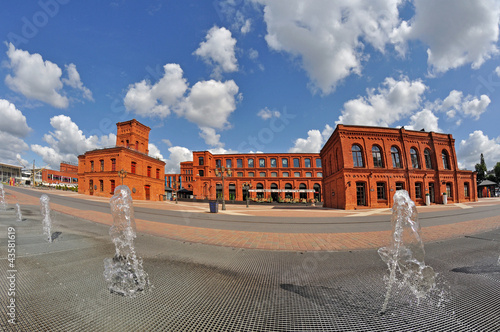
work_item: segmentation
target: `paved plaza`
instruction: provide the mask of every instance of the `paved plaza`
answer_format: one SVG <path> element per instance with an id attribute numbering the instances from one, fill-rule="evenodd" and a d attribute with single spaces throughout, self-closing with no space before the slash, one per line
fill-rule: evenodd
<path id="1" fill-rule="evenodd" d="M 246 206 L 229 205 L 225 213 L 209 214 L 207 204 L 182 202 L 134 202 L 138 232 L 136 250 L 154 288 L 130 299 L 109 293 L 103 275 L 103 259 L 114 256 L 114 247 L 108 233 L 112 220 L 108 200 L 65 192 L 30 190 L 6 187 L 8 210 L 0 212 L 0 259 L 1 328 L 7 331 L 409 331 L 500 331 L 500 234 L 500 203 L 498 199 L 486 199 L 476 203 L 441 206 L 419 207 L 423 238 L 426 243 L 426 263 L 439 273 L 437 287 L 427 298 L 419 303 L 407 289 L 396 289 L 384 316 L 379 314 L 385 295 L 384 276 L 388 275 L 387 268 L 375 250 L 389 243 L 390 237 L 390 210 L 341 211 L 310 207 L 284 209 L 277 206 Z M 39 197 L 44 192 L 51 198 L 54 242 L 48 243 L 42 233 Z M 16 239 L 15 272 L 8 272 L 7 248 L 9 227 L 15 229 Z M 15 324 L 8 323 L 9 279 L 12 273 L 15 277 Z M 16 221 L 15 203 L 21 204 L 23 221 Z"/>

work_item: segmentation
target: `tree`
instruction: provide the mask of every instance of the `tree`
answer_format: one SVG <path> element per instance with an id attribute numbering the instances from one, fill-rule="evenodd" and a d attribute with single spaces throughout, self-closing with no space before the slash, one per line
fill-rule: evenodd
<path id="1" fill-rule="evenodd" d="M 494 168 L 495 178 L 496 176 L 496 182 L 499 183 L 500 181 L 500 162 L 497 162 L 497 163 Z"/>
<path id="2" fill-rule="evenodd" d="M 482 181 L 486 179 L 486 175 L 487 169 L 483 154 L 481 152 L 480 159 L 480 163 L 475 165 L 475 169 L 477 173 L 477 182 L 478 184 L 482 182 Z"/>

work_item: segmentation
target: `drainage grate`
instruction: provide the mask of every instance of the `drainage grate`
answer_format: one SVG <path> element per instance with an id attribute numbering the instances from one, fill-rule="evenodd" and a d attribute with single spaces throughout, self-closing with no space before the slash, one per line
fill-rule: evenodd
<path id="1" fill-rule="evenodd" d="M 24 222 L 16 222 L 14 211 L 0 212 L 0 279 L 0 326 L 3 330 L 38 331 L 316 331 L 500 331 L 500 272 L 485 268 L 497 261 L 500 250 L 497 241 L 461 239 L 426 245 L 427 263 L 439 273 L 439 290 L 428 299 L 417 304 L 414 297 L 404 288 L 394 292 L 385 315 L 379 314 L 385 295 L 383 276 L 388 273 L 385 265 L 374 251 L 299 253 L 236 249 L 185 243 L 139 234 L 135 244 L 154 289 L 132 299 L 109 294 L 103 276 L 103 259 L 114 256 L 114 248 L 108 235 L 108 227 L 54 212 L 53 232 L 60 232 L 53 243 L 47 243 L 43 234 L 38 207 L 23 207 Z M 15 226 L 17 235 L 16 314 L 18 321 L 15 326 L 8 323 L 6 303 L 8 298 L 5 280 L 8 267 L 6 258 L 7 226 Z M 452 270 L 468 267 L 478 273 L 459 273 Z M 483 237 L 500 240 L 500 233 L 490 232 Z"/>

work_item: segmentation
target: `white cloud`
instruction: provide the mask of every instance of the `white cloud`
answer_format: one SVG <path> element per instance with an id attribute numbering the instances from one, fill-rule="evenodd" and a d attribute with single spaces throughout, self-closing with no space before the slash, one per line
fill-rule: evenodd
<path id="1" fill-rule="evenodd" d="M 183 71 L 179 65 L 170 63 L 164 66 L 165 75 L 157 82 L 153 85 L 144 80 L 140 82 L 130 85 L 124 100 L 124 105 L 128 111 L 132 111 L 136 114 L 143 116 L 164 118 L 170 114 L 172 109 L 176 108 L 182 99 L 188 87 L 186 80 L 183 76 Z"/>
<path id="2" fill-rule="evenodd" d="M 500 3 L 496 0 L 469 0 L 465 1 L 445 0 L 438 1 L 414 0 L 415 15 L 410 22 L 403 22 L 402 27 L 399 31 L 399 40 L 417 39 L 422 41 L 428 45 L 428 63 L 434 72 L 443 72 L 470 63 L 473 68 L 478 68 L 487 60 L 499 52 L 497 45 L 499 35 Z"/>
<path id="3" fill-rule="evenodd" d="M 72 87 L 82 91 L 83 95 L 84 98 L 93 101 L 92 93 L 89 89 L 85 87 L 81 81 L 81 79 L 75 64 L 71 63 L 70 65 L 66 65 L 65 67 L 68 73 L 68 78 L 63 78 L 62 81 L 66 84 Z"/>
<path id="4" fill-rule="evenodd" d="M 221 148 L 225 145 L 224 144 L 220 142 L 220 134 L 216 133 L 215 129 L 208 127 L 201 127 L 200 129 L 201 131 L 199 135 L 200 135 L 208 145 Z"/>
<path id="5" fill-rule="evenodd" d="M 63 115 L 59 115 L 51 118 L 50 123 L 54 130 L 43 136 L 43 140 L 50 146 L 43 146 L 36 144 L 31 145 L 31 150 L 41 156 L 44 162 L 48 164 L 54 169 L 58 169 L 61 161 L 77 162 L 77 156 L 91 150 L 105 147 L 114 146 L 116 142 L 116 134 L 110 134 L 99 137 L 95 135 L 86 137 L 76 124 L 72 121 L 70 117 Z"/>
<path id="6" fill-rule="evenodd" d="M 206 41 L 200 43 L 199 48 L 193 53 L 203 58 L 205 62 L 214 67 L 214 71 L 213 73 L 214 77 L 219 78 L 222 73 L 227 72 L 234 72 L 238 70 L 238 66 L 235 54 L 236 39 L 232 38 L 231 32 L 223 27 L 213 26 L 208 32 L 206 36 Z"/>
<path id="7" fill-rule="evenodd" d="M 58 92 L 63 88 L 63 84 L 61 80 L 62 71 L 59 66 L 49 61 L 44 61 L 40 54 L 30 54 L 29 52 L 17 49 L 10 43 L 8 47 L 7 55 L 10 60 L 8 66 L 13 72 L 13 77 L 10 73 L 5 77 L 5 82 L 10 89 L 20 93 L 28 98 L 42 101 L 58 108 L 67 108 L 69 104 L 68 98 Z"/>
<path id="8" fill-rule="evenodd" d="M 29 146 L 20 138 L 15 136 L 10 133 L 0 130 L 0 161 L 6 163 L 13 165 L 20 165 L 17 159 L 18 156 L 25 151 L 29 150 Z"/>
<path id="9" fill-rule="evenodd" d="M 242 34 L 246 34 L 246 33 L 250 32 L 251 28 L 251 19 L 246 19 L 244 24 L 242 26 L 240 30 Z"/>
<path id="10" fill-rule="evenodd" d="M 12 135 L 19 138 L 25 137 L 29 134 L 32 129 L 27 125 L 26 118 L 21 111 L 16 108 L 15 105 L 4 99 L 0 99 L 0 132 L 4 132 Z M 0 145 L 6 145 L 2 142 Z"/>
<path id="11" fill-rule="evenodd" d="M 282 115 L 281 114 L 279 111 L 274 110 L 272 111 L 265 107 L 265 108 L 260 110 L 257 114 L 261 119 L 265 120 L 269 119 L 273 117 L 278 118 Z"/>
<path id="12" fill-rule="evenodd" d="M 466 168 L 474 171 L 474 165 L 480 162 L 480 156 L 482 152 L 488 169 L 492 169 L 500 159 L 500 137 L 491 139 L 480 130 L 477 130 L 472 133 L 470 133 L 468 138 L 460 142 L 457 153 L 457 157 L 460 168 Z"/>
<path id="13" fill-rule="evenodd" d="M 293 147 L 288 150 L 288 152 L 293 153 L 319 153 L 319 152 L 324 144 L 328 139 L 333 132 L 333 128 L 326 123 L 324 130 L 321 132 L 315 129 L 308 131 L 308 135 L 307 139 L 301 138 L 296 139 Z"/>
<path id="14" fill-rule="evenodd" d="M 438 126 L 438 117 L 434 115 L 432 111 L 427 109 L 421 111 L 414 114 L 410 117 L 410 124 L 404 127 L 407 129 L 412 130 L 419 130 L 424 129 L 428 132 L 432 131 L 435 132 L 443 132 Z"/>
<path id="15" fill-rule="evenodd" d="M 403 1 L 397 0 L 322 1 L 294 0 L 284 1 L 254 0 L 264 6 L 264 19 L 267 25 L 267 34 L 265 38 L 269 47 L 274 50 L 286 52 L 295 57 L 299 57 L 304 68 L 312 82 L 313 88 L 321 90 L 324 95 L 333 92 L 338 82 L 352 74 L 360 74 L 363 60 L 367 56 L 362 52 L 367 43 L 372 46 L 380 52 L 384 52 L 385 45 L 391 42 L 390 36 L 399 23 L 398 5 Z"/>
<path id="16" fill-rule="evenodd" d="M 490 98 L 486 95 L 481 95 L 479 99 L 468 95 L 464 98 L 462 91 L 452 90 L 448 96 L 442 101 L 438 99 L 430 106 L 438 111 L 445 112 L 448 118 L 453 118 L 459 115 L 461 115 L 473 118 L 474 120 L 478 120 L 483 112 L 484 113 L 491 102 Z"/>
<path id="17" fill-rule="evenodd" d="M 422 100 L 423 94 L 427 88 L 420 80 L 411 81 L 406 77 L 402 77 L 398 82 L 392 78 L 386 78 L 383 84 L 377 90 L 373 89 L 367 90 L 367 96 L 350 100 L 345 103 L 341 115 L 336 123 L 355 125 L 381 126 L 386 127 L 406 116 L 408 116 L 414 111 L 419 108 Z"/>
<path id="18" fill-rule="evenodd" d="M 173 145 L 169 139 L 162 139 L 162 142 L 169 147 L 172 147 Z"/>
<path id="19" fill-rule="evenodd" d="M 213 80 L 197 82 L 193 87 L 180 108 L 175 112 L 201 127 L 209 127 L 218 129 L 222 129 L 229 125 L 229 117 L 236 108 L 236 96 L 239 88 L 233 80 L 222 82 Z"/>
<path id="20" fill-rule="evenodd" d="M 153 157 L 155 158 L 159 158 L 159 159 L 164 161 L 164 158 L 159 149 L 156 145 L 152 143 L 148 143 L 148 148 L 149 152 L 148 154 Z"/>
<path id="21" fill-rule="evenodd" d="M 500 66 L 498 66 L 497 68 L 496 66 L 495 72 L 500 78 Z"/>
<path id="22" fill-rule="evenodd" d="M 168 149 L 170 154 L 167 160 L 165 160 L 166 164 L 165 169 L 165 174 L 172 174 L 172 173 L 176 174 L 180 173 L 180 163 L 186 161 L 192 161 L 192 151 L 184 147 L 178 146 L 173 146 Z"/>

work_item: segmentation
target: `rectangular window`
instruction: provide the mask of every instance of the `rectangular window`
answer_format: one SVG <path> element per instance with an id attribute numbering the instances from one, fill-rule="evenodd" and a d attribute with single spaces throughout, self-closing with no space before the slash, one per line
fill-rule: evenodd
<path id="1" fill-rule="evenodd" d="M 204 170 L 199 170 L 199 176 L 202 177 L 204 176 Z"/>
<path id="2" fill-rule="evenodd" d="M 386 194 L 386 183 L 384 182 L 377 182 L 377 199 L 381 200 L 385 200 L 387 199 Z"/>
<path id="3" fill-rule="evenodd" d="M 147 166 L 147 176 L 150 177 L 151 177 L 151 166 Z"/>
<path id="4" fill-rule="evenodd" d="M 226 159 L 226 168 L 231 168 L 232 166 L 232 160 L 230 159 Z"/>
<path id="5" fill-rule="evenodd" d="M 446 192 L 448 197 L 451 198 L 452 196 L 452 187 L 451 183 L 447 183 L 446 186 Z"/>
<path id="6" fill-rule="evenodd" d="M 309 158 L 305 158 L 304 160 L 305 166 L 306 168 L 310 168 L 311 166 L 311 159 Z"/>
<path id="7" fill-rule="evenodd" d="M 306 172 L 306 177 L 312 177 L 312 173 L 310 172 Z"/>
<path id="8" fill-rule="evenodd" d="M 322 160 L 318 158 L 317 160 L 316 158 L 316 166 L 317 168 L 321 168 L 322 166 L 321 161 Z"/>
<path id="9" fill-rule="evenodd" d="M 111 159 L 111 171 L 116 171 L 116 159 L 112 158 L 114 159 Z"/>
<path id="10" fill-rule="evenodd" d="M 95 171 L 94 170 L 94 161 L 92 161 L 90 162 L 91 168 L 91 172 Z"/>
<path id="11" fill-rule="evenodd" d="M 293 167 L 297 168 L 300 167 L 299 159 L 298 158 L 294 158 L 293 161 Z"/>
<path id="12" fill-rule="evenodd" d="M 266 167 L 265 164 L 265 160 L 264 158 L 260 158 L 259 161 L 259 167 L 263 168 Z"/>
<path id="13" fill-rule="evenodd" d="M 300 177 L 300 172 L 294 172 L 294 177 Z"/>
<path id="14" fill-rule="evenodd" d="M 115 188 L 115 180 L 110 180 L 111 193 L 114 194 Z"/>
<path id="15" fill-rule="evenodd" d="M 237 166 L 235 167 L 240 168 L 244 167 L 243 166 L 243 160 L 241 159 L 237 159 Z"/>
<path id="16" fill-rule="evenodd" d="M 417 182 L 416 184 L 415 182 L 415 197 L 418 198 L 422 198 L 422 184 L 421 182 Z"/>
<path id="17" fill-rule="evenodd" d="M 134 174 L 136 173 L 136 162 L 131 162 L 131 173 Z"/>
<path id="18" fill-rule="evenodd" d="M 254 172 L 249 172 L 248 175 L 248 177 L 254 177 L 254 175 L 255 177 Z"/>
<path id="19" fill-rule="evenodd" d="M 404 190 L 404 183 L 402 182 L 396 182 L 396 191 L 399 190 Z"/>
<path id="20" fill-rule="evenodd" d="M 100 171 L 103 172 L 104 170 L 104 160 L 100 160 Z"/>
<path id="21" fill-rule="evenodd" d="M 464 195 L 465 197 L 469 197 L 469 185 L 468 183 L 464 183 Z"/>
<path id="22" fill-rule="evenodd" d="M 282 161 L 282 166 L 283 168 L 287 168 L 288 166 L 288 160 L 287 158 L 283 158 Z"/>
<path id="23" fill-rule="evenodd" d="M 221 168 L 221 160 L 220 159 L 216 159 L 216 168 Z"/>
<path id="24" fill-rule="evenodd" d="M 103 180 L 99 180 L 100 184 L 99 183 L 100 189 L 100 191 L 103 192 L 104 191 Z"/>
<path id="25" fill-rule="evenodd" d="M 160 169 L 157 168 L 156 171 L 156 179 L 159 179 L 160 177 Z"/>
<path id="26" fill-rule="evenodd" d="M 283 172 L 282 175 L 282 177 L 289 177 L 289 173 L 287 172 Z"/>
<path id="27" fill-rule="evenodd" d="M 253 168 L 254 166 L 254 160 L 255 159 L 251 158 L 249 159 L 248 160 L 248 168 Z"/>
<path id="28" fill-rule="evenodd" d="M 271 172 L 271 177 L 277 177 L 277 172 Z"/>
<path id="29" fill-rule="evenodd" d="M 199 157 L 198 159 L 199 163 L 199 166 L 203 166 L 204 164 L 204 158 L 203 157 Z"/>
<path id="30" fill-rule="evenodd" d="M 243 177 L 243 172 L 237 172 L 237 177 Z"/>
<path id="31" fill-rule="evenodd" d="M 323 176 L 322 172 L 318 172 L 317 175 L 317 177 L 322 177 Z"/>
<path id="32" fill-rule="evenodd" d="M 266 177 L 266 173 L 264 172 L 260 172 L 259 175 L 261 177 Z"/>
<path id="33" fill-rule="evenodd" d="M 271 158 L 270 161 L 270 167 L 277 167 L 277 165 L 276 158 Z"/>

